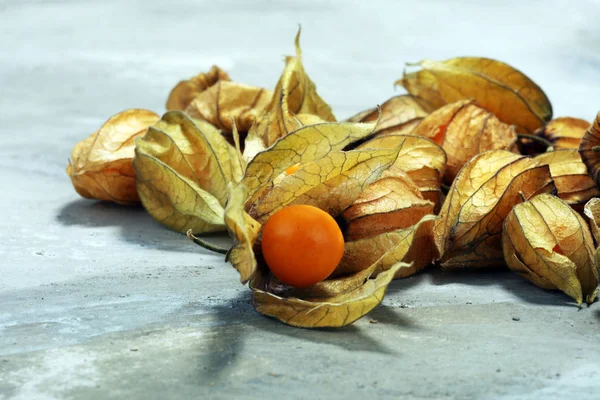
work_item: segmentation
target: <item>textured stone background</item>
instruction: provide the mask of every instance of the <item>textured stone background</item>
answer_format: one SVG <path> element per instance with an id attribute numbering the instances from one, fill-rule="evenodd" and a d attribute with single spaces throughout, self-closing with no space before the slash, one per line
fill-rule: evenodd
<path id="1" fill-rule="evenodd" d="M 72 146 L 100 126 L 107 117 L 128 107 L 146 107 L 162 113 L 167 92 L 180 79 L 219 64 L 238 81 L 273 88 L 283 67 L 283 55 L 293 53 L 293 39 L 299 22 L 303 27 L 302 41 L 306 69 L 341 118 L 394 96 L 393 81 L 400 77 L 405 62 L 465 55 L 492 56 L 517 66 L 538 82 L 552 99 L 556 116 L 567 115 L 592 119 L 600 107 L 600 2 L 596 1 L 355 1 L 151 1 L 0 0 L 0 210 L 0 399 L 111 398 L 367 398 L 475 398 L 514 399 L 595 398 L 600 388 L 600 305 L 578 310 L 564 295 L 539 290 L 512 273 L 445 273 L 434 271 L 393 283 L 383 304 L 369 318 L 339 331 L 313 331 L 290 328 L 254 313 L 234 271 L 215 256 L 204 253 L 181 236 L 160 227 L 143 211 L 83 200 L 75 194 L 64 171 Z"/>

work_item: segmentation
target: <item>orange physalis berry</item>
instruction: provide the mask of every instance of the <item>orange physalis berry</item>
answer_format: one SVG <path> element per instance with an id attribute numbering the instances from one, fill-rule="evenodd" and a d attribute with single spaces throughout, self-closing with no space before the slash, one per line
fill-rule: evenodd
<path id="1" fill-rule="evenodd" d="M 344 251 L 344 240 L 342 232 L 333 217 L 321 209 L 306 205 L 292 205 L 284 208 L 274 214 L 269 218 L 264 226 L 262 237 L 262 251 L 267 265 L 273 274 L 282 282 L 294 287 L 303 288 L 313 285 L 327 278 L 334 270 L 342 258 Z"/>

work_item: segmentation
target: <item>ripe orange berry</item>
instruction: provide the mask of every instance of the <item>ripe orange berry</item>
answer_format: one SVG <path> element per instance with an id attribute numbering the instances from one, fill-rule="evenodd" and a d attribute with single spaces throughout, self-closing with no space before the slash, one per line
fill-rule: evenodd
<path id="1" fill-rule="evenodd" d="M 344 240 L 343 235 L 336 221 L 326 212 L 316 207 L 305 205 L 292 205 L 284 208 L 272 215 L 264 225 L 262 239 L 262 252 L 268 266 L 274 275 L 285 284 L 299 288 L 305 288 L 321 281 L 328 277 L 334 270 L 342 258 L 344 251 Z"/>
<path id="2" fill-rule="evenodd" d="M 288 176 L 293 174 L 300 169 L 300 164 L 296 164 L 289 167 L 285 170 L 286 175 L 288 175 Z"/>

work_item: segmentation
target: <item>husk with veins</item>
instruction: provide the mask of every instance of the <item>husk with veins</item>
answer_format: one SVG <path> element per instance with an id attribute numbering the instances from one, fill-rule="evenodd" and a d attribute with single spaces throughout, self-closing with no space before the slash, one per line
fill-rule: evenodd
<path id="1" fill-rule="evenodd" d="M 584 301 L 589 304 L 595 300 L 598 290 L 598 271 L 594 261 L 594 246 L 589 229 L 582 217 L 567 204 L 555 196 L 543 194 L 512 208 L 504 223 L 503 238 L 503 247 L 504 257 L 509 268 L 518 273 L 538 286 L 547 289 L 560 289 L 580 304 Z"/>
<path id="2" fill-rule="evenodd" d="M 395 273 L 395 278 L 404 278 L 412 275 L 433 263 L 438 257 L 438 252 L 434 242 L 433 233 L 433 226 L 438 217 L 430 214 L 424 216 L 415 224 L 409 227 L 379 234 L 356 240 L 346 242 L 344 256 L 332 276 L 342 276 L 355 273 L 363 270 L 385 256 L 381 263 L 389 264 L 399 260 L 409 263 L 410 267 L 400 269 Z"/>
<path id="3" fill-rule="evenodd" d="M 360 140 L 370 135 L 374 128 L 374 124 L 340 123 L 322 123 L 303 127 L 280 139 L 267 150 L 259 153 L 249 162 L 241 183 L 248 189 L 248 197 L 246 201 L 249 208 L 259 196 L 271 189 L 274 180 L 283 174 L 290 167 L 294 165 L 302 165 L 323 157 L 333 151 L 340 151 L 352 142 Z"/>
<path id="4" fill-rule="evenodd" d="M 298 204 L 309 204 L 324 210 L 337 217 L 350 208 L 364 192 L 384 176 L 396 162 L 403 147 L 363 149 L 348 151 L 341 151 L 349 142 L 371 135 L 373 124 L 330 123 L 304 127 L 284 137 L 268 149 L 258 154 L 247 166 L 246 174 L 239 185 L 232 189 L 225 212 L 225 221 L 236 242 L 227 258 L 240 273 L 242 282 L 250 282 L 253 304 L 258 311 L 291 325 L 307 327 L 341 326 L 351 323 L 369 311 L 381 301 L 388 283 L 395 277 L 410 275 L 431 262 L 435 256 L 424 250 L 433 248 L 431 230 L 435 217 L 430 215 L 424 217 L 414 225 L 384 232 L 390 239 L 382 239 L 384 234 L 376 229 L 368 236 L 375 239 L 365 245 L 373 249 L 379 245 L 379 257 L 361 261 L 360 269 L 355 259 L 352 271 L 337 274 L 307 289 L 292 288 L 276 280 L 269 272 L 260 253 L 260 227 L 271 215 L 287 205 Z M 290 175 L 285 174 L 285 169 L 299 163 L 299 169 Z M 392 170 L 391 176 L 399 176 L 411 182 L 406 173 Z M 410 189 L 417 198 L 421 194 L 412 182 Z M 413 261 L 412 265 L 403 261 Z"/>
<path id="5" fill-rule="evenodd" d="M 579 153 L 576 149 L 563 149 L 549 152 L 543 153 L 535 157 L 535 160 L 542 165 L 548 165 L 559 197 L 578 211 L 582 211 L 584 204 L 589 200 L 600 195 L 600 190 L 592 178 L 588 175 L 586 166 L 583 162 Z"/>
<path id="6" fill-rule="evenodd" d="M 187 115 L 176 111 L 168 112 L 159 123 L 142 139 L 138 141 L 134 163 L 137 177 L 137 188 L 143 205 L 155 219 L 175 230 L 186 232 L 191 229 L 195 234 L 224 230 L 224 208 L 227 197 L 226 185 L 231 182 L 239 182 L 246 166 L 241 151 L 249 160 L 268 146 L 278 144 L 277 149 L 283 149 L 288 143 L 290 152 L 299 149 L 296 141 L 280 141 L 291 132 L 305 125 L 335 120 L 330 108 L 317 94 L 315 85 L 306 74 L 302 65 L 299 43 L 299 32 L 296 38 L 296 57 L 288 57 L 283 74 L 277 85 L 274 98 L 271 92 L 233 82 L 218 68 L 181 83 L 170 94 L 169 105 L 176 108 L 185 107 Z M 372 132 L 372 128 L 367 124 L 329 135 L 328 127 L 321 125 L 314 132 L 325 132 L 326 139 L 313 139 L 314 145 L 326 144 L 325 150 L 341 149 L 347 144 Z M 306 162 L 310 157 L 300 156 L 296 162 Z M 314 158 L 325 153 L 321 150 L 315 150 Z M 296 135 L 297 140 L 305 140 L 301 135 Z M 254 187 L 251 183 L 248 187 L 252 192 Z M 309 146 L 306 151 L 313 152 Z"/>
<path id="7" fill-rule="evenodd" d="M 532 159 L 502 150 L 492 150 L 478 155 L 469 161 L 459 173 L 451 186 L 441 211 L 439 220 L 435 222 L 434 231 L 435 242 L 439 252 L 441 266 L 447 268 L 456 268 L 473 267 L 477 268 L 502 266 L 504 261 L 501 246 L 501 235 L 503 222 L 513 206 L 542 193 L 554 192 L 555 190 L 548 165 L 541 165 Z"/>
<path id="8" fill-rule="evenodd" d="M 219 129 L 229 142 L 233 144 L 233 131 L 235 125 L 241 140 L 241 145 L 243 150 L 245 137 L 252 126 L 265 112 L 266 107 L 270 104 L 274 93 L 269 90 L 229 81 L 220 81 L 196 96 L 185 109 L 185 113 L 193 118 L 207 121 Z"/>
<path id="9" fill-rule="evenodd" d="M 135 177 L 132 162 L 134 155 L 134 139 L 144 134 L 149 126 L 157 122 L 160 118 L 156 113 L 143 109 L 128 109 L 113 116 L 106 121 L 100 129 L 74 146 L 66 172 L 69 176 L 76 191 L 82 196 L 88 198 L 110 201 L 122 204 L 138 204 L 140 200 L 136 188 Z"/>
<path id="10" fill-rule="evenodd" d="M 600 247 L 600 198 L 593 198 L 587 202 L 584 207 L 584 214 L 587 218 L 594 239 L 597 247 Z"/>
<path id="11" fill-rule="evenodd" d="M 395 83 L 402 85 L 412 95 L 421 97 L 437 108 L 457 101 L 473 99 L 479 103 L 483 108 L 497 116 L 499 120 L 509 125 L 514 125 L 519 132 L 535 132 L 552 119 L 552 107 L 549 100 L 541 88 L 522 72 L 507 64 L 493 59 L 474 57 L 458 57 L 442 61 L 424 60 L 410 66 L 420 66 L 420 70 L 414 72 L 404 73 L 403 78 Z"/>
<path id="12" fill-rule="evenodd" d="M 320 97 L 316 90 L 316 86 L 305 72 L 302 62 L 302 54 L 299 43 L 300 30 L 295 39 L 296 56 L 287 56 L 284 70 L 273 92 L 262 88 L 254 87 L 230 81 L 228 76 L 216 67 L 206 74 L 201 74 L 187 81 L 180 82 L 171 94 L 168 103 L 175 109 L 182 109 L 191 117 L 209 122 L 221 130 L 223 135 L 233 144 L 232 121 L 234 121 L 240 138 L 240 147 L 246 160 L 250 160 L 258 153 L 264 150 L 289 133 L 307 125 L 325 122 L 332 122 L 336 120 L 329 105 Z"/>
<path id="13" fill-rule="evenodd" d="M 578 150 L 585 165 L 586 165 L 588 173 L 596 183 L 597 186 L 600 187 L 600 111 L 596 117 L 592 125 L 587 130 L 581 140 Z"/>
<path id="14" fill-rule="evenodd" d="M 578 149 L 582 138 L 591 124 L 587 121 L 582 119 L 570 117 L 562 117 L 551 120 L 543 128 L 535 133 L 551 142 L 554 149 Z"/>
<path id="15" fill-rule="evenodd" d="M 268 285 L 267 276 L 257 279 L 251 283 L 252 293 L 252 303 L 256 310 L 264 315 L 272 317 L 292 326 L 308 328 L 320 328 L 341 327 L 351 324 L 365 315 L 381 303 L 385 294 L 387 287 L 396 273 L 408 265 L 400 262 L 395 264 L 389 269 L 380 273 L 376 277 L 370 274 L 375 266 L 368 270 L 343 279 L 354 282 L 338 284 L 346 290 L 338 295 L 303 299 L 301 295 L 286 297 L 279 296 L 267 290 Z M 338 280 L 320 282 L 323 286 L 331 284 L 337 286 Z M 325 290 L 330 293 L 335 290 Z"/>
<path id="16" fill-rule="evenodd" d="M 244 171 L 244 164 L 238 150 L 227 142 L 215 127 L 204 121 L 194 120 L 180 111 L 171 111 L 166 113 L 158 123 L 148 129 L 146 135 L 137 139 L 133 165 L 135 169 L 137 188 L 142 203 L 146 209 L 156 220 L 177 231 L 186 232 L 191 229 L 195 234 L 225 230 L 224 217 L 224 207 L 228 196 L 227 188 L 229 183 L 239 181 Z"/>
<path id="17" fill-rule="evenodd" d="M 322 209 L 335 216 L 339 215 L 351 205 L 361 193 L 383 173 L 397 159 L 398 149 L 370 149 L 370 150 L 329 152 L 326 156 L 301 166 L 299 170 L 284 179 L 256 201 L 249 209 L 249 214 L 259 222 L 263 223 L 274 213 L 289 205 L 302 204 L 311 205 Z"/>
<path id="18" fill-rule="evenodd" d="M 447 156 L 447 163 L 444 177 L 444 181 L 449 184 L 453 181 L 456 175 L 466 162 L 476 155 L 488 150 L 499 149 L 508 149 L 515 144 L 517 137 L 514 127 L 502 123 L 497 117 L 480 106 L 473 100 L 461 100 L 443 107 L 433 112 L 422 120 L 412 131 L 413 135 L 428 137 L 443 148 Z"/>
<path id="19" fill-rule="evenodd" d="M 423 216 L 434 213 L 434 202 L 424 199 L 419 189 L 408 175 L 397 166 L 393 165 L 384 172 L 381 177 L 364 190 L 351 206 L 342 212 L 344 223 L 346 240 L 351 241 L 391 231 L 410 227 L 417 223 Z"/>
<path id="20" fill-rule="evenodd" d="M 380 136 L 394 134 L 409 134 L 420 121 L 436 108 L 423 99 L 410 95 L 401 95 L 390 98 L 378 107 L 363 111 L 349 118 L 347 122 L 377 122 L 376 128 L 373 132 L 375 136 Z"/>
<path id="21" fill-rule="evenodd" d="M 320 122 L 332 122 L 336 121 L 330 106 L 320 97 L 316 90 L 316 86 L 306 73 L 302 63 L 302 54 L 299 42 L 300 36 L 299 30 L 295 40 L 296 56 L 286 56 L 286 66 L 276 86 L 271 101 L 266 107 L 262 116 L 250 129 L 245 143 L 244 156 L 247 160 L 251 160 L 254 156 L 272 145 L 279 139 L 307 124 L 312 124 Z"/>
<path id="22" fill-rule="evenodd" d="M 405 172 L 419 190 L 424 199 L 433 202 L 434 206 L 434 212 L 437 213 L 441 207 L 444 197 L 441 187 L 441 182 L 446 170 L 447 156 L 443 149 L 431 140 L 425 137 L 409 135 L 400 135 L 393 134 L 373 138 L 356 147 L 359 149 L 376 148 L 400 148 L 399 154 L 393 166 Z"/>
<path id="23" fill-rule="evenodd" d="M 199 74 L 189 79 L 180 81 L 170 92 L 166 103 L 166 108 L 168 111 L 185 110 L 196 97 L 209 88 L 222 81 L 229 81 L 230 79 L 228 74 L 218 66 L 212 66 L 208 72 L 199 73 Z"/>

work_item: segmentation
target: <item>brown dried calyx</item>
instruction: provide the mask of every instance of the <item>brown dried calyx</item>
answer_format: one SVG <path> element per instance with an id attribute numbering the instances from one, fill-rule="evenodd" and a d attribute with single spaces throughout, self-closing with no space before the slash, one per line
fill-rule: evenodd
<path id="1" fill-rule="evenodd" d="M 208 122 L 221 130 L 222 134 L 230 143 L 234 144 L 233 131 L 234 123 L 239 133 L 242 147 L 243 148 L 244 140 L 251 127 L 264 113 L 266 108 L 272 100 L 273 93 L 266 89 L 251 86 L 240 83 L 224 80 L 216 83 L 196 96 L 185 109 L 185 113 L 193 118 Z"/>
<path id="2" fill-rule="evenodd" d="M 476 57 L 458 57 L 442 61 L 423 60 L 417 64 L 423 69 L 409 73 L 405 73 L 402 79 L 395 83 L 403 85 L 410 94 L 423 98 L 437 108 L 441 107 L 447 104 L 466 99 L 474 99 L 486 110 L 496 115 L 505 124 L 516 126 L 518 132 L 534 132 L 546 124 L 552 117 L 552 107 L 548 98 L 538 85 L 520 71 L 505 63 L 492 59 Z"/>
<path id="3" fill-rule="evenodd" d="M 76 191 L 82 196 L 88 198 L 110 201 L 123 204 L 136 204 L 140 201 L 136 190 L 134 173 L 132 162 L 134 155 L 134 139 L 144 134 L 148 127 L 159 121 L 160 117 L 152 111 L 141 109 L 128 109 L 108 119 L 100 129 L 81 142 L 77 143 L 73 149 L 67 170 Z"/>
<path id="4" fill-rule="evenodd" d="M 346 239 L 350 241 L 400 229 L 408 228 L 414 225 L 424 216 L 428 214 L 434 214 L 434 202 L 424 199 L 419 189 L 408 175 L 398 167 L 392 166 L 382 174 L 380 178 L 363 191 L 350 207 L 345 210 L 342 214 L 346 227 L 344 232 Z"/>
<path id="5" fill-rule="evenodd" d="M 218 66 L 212 66 L 208 72 L 199 73 L 199 74 L 187 80 L 180 81 L 171 91 L 166 102 L 166 109 L 170 111 L 173 110 L 177 110 L 184 111 L 197 96 L 220 81 L 230 81 L 229 75 Z"/>
<path id="6" fill-rule="evenodd" d="M 587 121 L 582 119 L 570 117 L 561 117 L 552 120 L 546 124 L 543 128 L 536 132 L 536 134 L 552 143 L 554 149 L 578 149 L 582 138 L 591 124 Z"/>
<path id="7" fill-rule="evenodd" d="M 495 267 L 504 265 L 501 247 L 502 222 L 514 206 L 541 193 L 551 192 L 555 190 L 548 165 L 541 165 L 532 159 L 502 150 L 493 150 L 478 155 L 468 162 L 455 179 L 448 193 L 440 214 L 440 219 L 434 227 L 434 236 L 440 255 L 440 261 L 443 267 Z"/>
<path id="8" fill-rule="evenodd" d="M 447 162 L 447 158 L 446 154 L 442 148 L 431 140 L 420 136 L 392 134 L 379 136 L 369 140 L 357 147 L 358 149 L 375 148 L 392 148 L 399 147 L 400 150 L 394 166 L 406 173 L 418 188 L 424 199 L 432 201 L 435 206 L 435 213 L 439 211 L 444 198 L 441 188 L 441 182 L 445 172 Z"/>
<path id="9" fill-rule="evenodd" d="M 237 148 L 228 143 L 214 126 L 204 121 L 194 120 L 180 111 L 169 111 L 154 126 L 150 127 L 145 135 L 137 139 L 133 165 L 135 169 L 137 189 L 142 203 L 146 209 L 156 220 L 177 231 L 186 232 L 191 229 L 195 233 L 200 233 L 224 230 L 224 208 L 227 198 L 227 187 L 230 182 L 238 182 L 241 178 L 245 165 Z"/>
<path id="10" fill-rule="evenodd" d="M 273 145 L 276 141 L 303 126 L 319 123 L 336 121 L 330 106 L 323 100 L 317 92 L 316 86 L 305 71 L 302 61 L 302 52 L 300 46 L 300 29 L 295 38 L 296 55 L 286 57 L 286 64 L 283 72 L 275 88 L 272 99 L 266 106 L 261 116 L 248 132 L 244 148 L 244 157 L 248 160 L 252 159 L 258 153 Z"/>
<path id="11" fill-rule="evenodd" d="M 589 175 L 593 178 L 596 183 L 596 185 L 600 187 L 600 113 L 598 113 L 594 122 L 588 129 L 581 140 L 579 148 L 579 152 L 583 161 L 587 168 Z"/>
<path id="12" fill-rule="evenodd" d="M 373 133 L 377 136 L 393 134 L 410 134 L 413 129 L 417 126 L 422 119 L 435 109 L 434 107 L 425 100 L 415 96 L 409 95 L 399 95 L 389 99 L 376 108 L 369 109 L 359 113 L 348 119 L 351 122 L 378 122 Z"/>
<path id="13" fill-rule="evenodd" d="M 595 183 L 593 179 L 588 175 L 586 166 L 583 162 L 579 153 L 576 149 L 562 149 L 543 153 L 535 157 L 535 160 L 542 165 L 548 165 L 557 190 L 557 195 L 564 201 L 579 211 L 581 211 L 585 203 L 592 198 L 600 196 L 600 189 Z"/>
<path id="14" fill-rule="evenodd" d="M 515 143 L 517 136 L 514 127 L 504 124 L 494 115 L 483 108 L 472 100 L 461 100 L 438 109 L 422 120 L 413 130 L 411 134 L 428 137 L 443 148 L 447 155 L 447 166 L 444 179 L 449 185 L 466 162 L 474 156 L 485 151 L 496 149 L 508 149 Z"/>
<path id="15" fill-rule="evenodd" d="M 547 289 L 559 289 L 573 298 L 579 305 L 584 301 L 589 304 L 595 300 L 598 290 L 598 273 L 594 260 L 594 246 L 589 229 L 582 217 L 568 205 L 555 196 L 543 194 L 514 207 L 505 220 L 503 234 L 503 247 L 504 257 L 509 268 L 515 271 L 538 286 Z"/>

